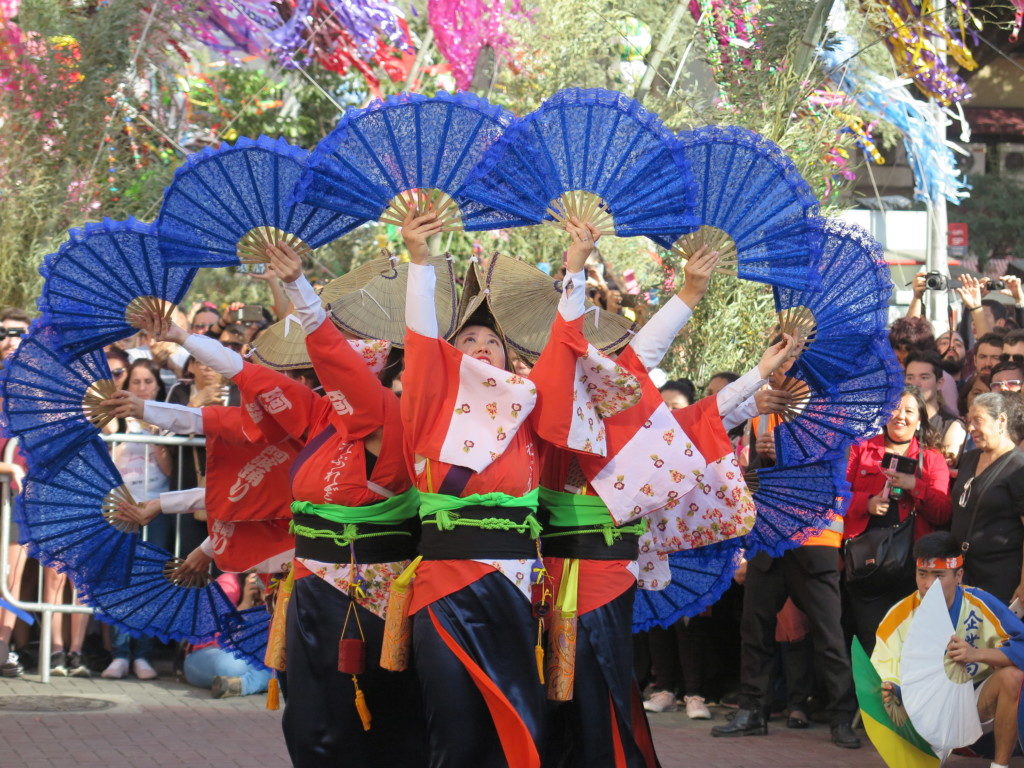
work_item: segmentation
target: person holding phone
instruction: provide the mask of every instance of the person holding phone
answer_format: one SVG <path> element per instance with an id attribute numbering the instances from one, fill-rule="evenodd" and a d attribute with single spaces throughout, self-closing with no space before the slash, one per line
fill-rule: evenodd
<path id="1" fill-rule="evenodd" d="M 851 486 L 852 497 L 844 521 L 844 544 L 870 529 L 895 527 L 914 515 L 912 536 L 914 541 L 948 524 L 951 512 L 949 491 L 950 473 L 945 459 L 939 449 L 939 438 L 927 418 L 927 406 L 918 387 L 906 386 L 897 407 L 881 434 L 851 446 L 847 476 Z M 848 606 L 856 635 L 870 654 L 878 624 L 889 608 L 912 588 L 912 572 L 908 569 L 906 582 L 896 581 L 882 594 L 859 585 L 847 575 L 846 582 Z"/>

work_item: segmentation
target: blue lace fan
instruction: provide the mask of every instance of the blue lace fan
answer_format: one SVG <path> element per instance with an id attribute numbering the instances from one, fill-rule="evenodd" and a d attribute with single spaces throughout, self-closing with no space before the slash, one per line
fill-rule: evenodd
<path id="1" fill-rule="evenodd" d="M 878 433 L 891 416 L 904 385 L 904 374 L 887 341 L 875 340 L 858 361 L 860 369 L 845 380 L 826 388 L 793 377 L 787 378 L 783 388 L 791 392 L 792 404 L 783 415 L 784 420 L 774 430 L 778 463 L 787 466 L 815 461 L 830 453 L 844 450 L 849 443 Z"/>
<path id="2" fill-rule="evenodd" d="M 529 225 L 547 220 L 560 225 L 569 215 L 588 221 L 604 233 L 623 236 L 664 234 L 687 231 L 698 224 L 693 215 L 696 192 L 681 142 L 637 102 L 615 91 L 570 88 L 558 92 L 536 110 L 511 126 L 474 171 L 465 191 L 466 196 L 485 206 L 504 211 Z"/>
<path id="3" fill-rule="evenodd" d="M 136 331 L 132 316 L 139 311 L 153 310 L 169 316 L 173 306 L 182 300 L 194 275 L 194 270 L 180 267 L 167 267 L 159 251 L 155 226 L 133 220 L 115 221 L 105 218 L 101 224 L 88 224 L 82 229 L 70 230 L 68 241 L 56 252 L 47 256 L 40 271 L 46 280 L 38 304 L 45 320 L 60 332 L 60 350 L 71 355 L 89 352 L 131 335 Z"/>
<path id="4" fill-rule="evenodd" d="M 645 631 L 657 626 L 667 628 L 683 617 L 698 615 L 716 602 L 729 587 L 741 558 L 740 540 L 729 540 L 712 545 L 671 553 L 668 558 L 672 581 L 661 590 L 637 589 L 635 598 L 633 617 L 633 632 Z"/>
<path id="5" fill-rule="evenodd" d="M 194 267 L 221 267 L 249 263 L 266 263 L 265 246 L 279 242 L 288 243 L 302 256 L 350 231 L 366 220 L 304 203 L 295 204 L 291 197 L 309 153 L 280 139 L 273 140 L 261 135 L 256 141 L 242 137 L 236 144 L 206 149 L 188 158 L 165 191 L 162 206 L 156 223 L 161 251 L 167 264 Z"/>
<path id="6" fill-rule="evenodd" d="M 806 537 L 828 526 L 835 514 L 844 514 L 849 500 L 849 485 L 845 478 L 847 464 L 843 454 L 837 454 L 816 462 L 804 465 L 767 467 L 745 472 L 745 479 L 752 493 L 757 510 L 754 528 L 742 539 L 748 558 L 757 551 L 764 551 L 775 557 L 800 544 Z"/>
<path id="7" fill-rule="evenodd" d="M 96 437 L 88 442 L 57 472 L 47 479 L 38 479 L 34 466 L 26 476 L 22 493 L 15 500 L 15 511 L 22 543 L 29 545 L 31 554 L 45 564 L 71 574 L 76 584 L 125 583 L 132 568 L 135 549 L 139 541 L 138 526 L 116 521 L 111 515 L 119 500 L 132 501 L 104 443 Z"/>
<path id="8" fill-rule="evenodd" d="M 264 662 L 271 621 L 271 617 L 265 606 L 258 606 L 238 612 L 238 620 L 234 628 L 218 637 L 218 645 L 236 657 L 261 669 L 265 667 Z"/>
<path id="9" fill-rule="evenodd" d="M 139 542 L 130 576 L 124 585 L 89 584 L 79 587 L 83 602 L 94 607 L 102 620 L 115 624 L 133 636 L 152 635 L 165 642 L 176 640 L 200 643 L 212 640 L 217 633 L 230 632 L 238 625 L 238 613 L 218 584 L 207 576 L 188 582 L 174 582 L 172 573 L 180 562 L 164 550 L 144 542 Z"/>
<path id="10" fill-rule="evenodd" d="M 856 368 L 874 340 L 884 338 L 892 283 L 880 244 L 860 227 L 835 220 L 827 220 L 823 229 L 825 235 L 822 257 L 818 267 L 820 274 L 820 290 L 798 290 L 786 287 L 775 287 L 774 294 L 780 330 L 808 340 L 792 371 L 792 375 L 825 386 L 845 378 Z"/>
<path id="11" fill-rule="evenodd" d="M 487 229 L 531 223 L 472 202 L 462 194 L 469 173 L 514 120 L 513 114 L 468 92 L 452 95 L 442 92 L 432 98 L 414 94 L 402 94 L 372 103 L 368 108 L 348 111 L 331 133 L 313 150 L 295 194 L 298 199 L 352 216 L 400 225 L 411 207 L 422 213 L 429 205 L 440 215 L 446 231 Z"/>
<path id="12" fill-rule="evenodd" d="M 102 351 L 90 352 L 64 363 L 59 352 L 60 337 L 55 328 L 35 324 L 3 368 L 0 390 L 5 429 L 9 434 L 19 437 L 35 475 L 44 479 L 52 476 L 75 456 L 80 446 L 94 437 L 100 428 L 113 417 L 101 408 L 100 402 L 114 395 L 117 390 Z"/>
<path id="13" fill-rule="evenodd" d="M 822 241 L 817 199 L 792 162 L 777 145 L 752 131 L 738 127 L 706 126 L 678 135 L 697 191 L 696 227 L 682 228 L 666 235 L 655 235 L 652 239 L 686 259 L 705 244 L 719 251 L 721 269 L 745 279 L 802 289 L 813 286 Z"/>

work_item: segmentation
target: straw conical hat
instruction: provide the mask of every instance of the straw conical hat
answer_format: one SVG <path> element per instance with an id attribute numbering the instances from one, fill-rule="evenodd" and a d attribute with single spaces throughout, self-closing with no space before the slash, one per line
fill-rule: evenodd
<path id="1" fill-rule="evenodd" d="M 259 363 L 276 370 L 290 370 L 308 368 L 312 366 L 305 342 L 306 333 L 297 317 L 289 314 L 283 319 L 269 326 L 262 331 L 251 348 L 250 355 Z"/>
<path id="2" fill-rule="evenodd" d="M 487 301 L 491 312 L 510 346 L 530 358 L 537 358 L 547 342 L 561 295 L 561 282 L 522 260 L 506 255 L 494 255 L 487 268 L 485 284 Z M 624 317 L 601 309 L 593 310 L 593 302 L 586 299 L 588 310 L 584 322 L 584 334 L 593 345 L 603 352 L 614 352 L 626 345 L 635 331 L 635 324 Z"/>
<path id="3" fill-rule="evenodd" d="M 389 340 L 396 347 L 403 347 L 405 332 L 405 304 L 409 265 L 390 255 L 383 255 L 368 264 L 363 265 L 325 287 L 324 295 L 331 289 L 328 310 L 336 325 L 348 333 L 361 338 Z M 442 256 L 431 257 L 428 262 L 434 266 L 438 278 L 435 293 L 435 304 L 439 334 L 444 338 L 454 330 L 457 313 L 456 287 L 450 259 Z M 341 291 L 335 283 L 346 289 Z"/>
<path id="4" fill-rule="evenodd" d="M 486 301 L 486 295 L 483 288 L 484 277 L 481 262 L 475 258 L 470 260 L 464 278 L 458 306 L 457 321 L 451 335 L 453 336 L 461 330 Z"/>

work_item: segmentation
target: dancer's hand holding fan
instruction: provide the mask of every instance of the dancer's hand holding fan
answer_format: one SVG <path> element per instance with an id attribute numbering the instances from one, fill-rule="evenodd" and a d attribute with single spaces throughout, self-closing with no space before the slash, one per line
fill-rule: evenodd
<path id="1" fill-rule="evenodd" d="M 134 334 L 138 328 L 137 317 L 140 310 L 147 309 L 169 314 L 187 292 L 195 271 L 189 268 L 167 266 L 160 252 L 155 227 L 135 220 L 115 221 L 104 219 L 101 223 L 70 230 L 68 241 L 56 252 L 46 257 L 40 271 L 45 280 L 38 304 L 45 324 L 51 325 L 59 331 L 61 352 L 72 356 L 92 351 Z"/>
<path id="2" fill-rule="evenodd" d="M 5 362 L 0 383 L 4 424 L 8 434 L 18 437 L 38 478 L 52 476 L 74 457 L 82 445 L 97 435 L 99 430 L 114 418 L 104 403 L 117 391 L 104 354 L 100 351 L 89 352 L 65 362 L 59 348 L 61 337 L 53 327 L 35 325 L 22 341 L 19 347 Z"/>
<path id="3" fill-rule="evenodd" d="M 558 92 L 532 113 L 516 121 L 486 154 L 467 184 L 465 194 L 480 204 L 506 212 L 527 224 L 548 222 L 564 228 L 570 216 L 592 225 L 602 233 L 624 236 L 665 234 L 690 230 L 698 223 L 693 215 L 695 188 L 680 141 L 637 102 L 615 91 L 570 88 Z"/>
<path id="4" fill-rule="evenodd" d="M 514 120 L 513 114 L 470 93 L 449 94 L 442 92 L 431 98 L 416 94 L 401 94 L 346 112 L 332 132 L 320 142 L 310 157 L 295 195 L 298 199 L 365 220 L 377 219 L 401 227 L 410 213 L 414 218 L 432 211 L 442 221 L 441 231 L 493 229 L 530 223 L 475 202 L 463 195 L 468 175 Z"/>
<path id="5" fill-rule="evenodd" d="M 773 291 L 781 330 L 806 339 L 806 347 L 792 370 L 794 375 L 823 387 L 842 381 L 857 371 L 874 342 L 885 339 L 892 283 L 888 266 L 884 260 L 880 244 L 860 227 L 835 220 L 826 220 L 821 228 L 824 236 L 821 260 L 817 264 L 818 277 L 815 289 L 798 289 L 777 285 Z"/>
<path id="6" fill-rule="evenodd" d="M 238 612 L 209 574 L 177 574 L 181 561 L 159 548 L 144 542 L 139 542 L 131 572 L 125 585 L 90 584 L 79 587 L 83 602 L 94 607 L 99 617 L 120 627 L 134 636 L 153 635 L 165 642 L 176 640 L 200 643 L 212 640 L 218 633 L 231 631 L 239 621 Z"/>
<path id="7" fill-rule="evenodd" d="M 722 269 L 745 279 L 800 289 L 813 289 L 822 240 L 817 199 L 790 159 L 777 145 L 752 131 L 736 127 L 707 126 L 679 133 L 679 141 L 691 174 L 696 192 L 695 224 L 669 233 L 649 233 L 655 241 L 687 260 L 704 245 L 722 253 Z"/>
<path id="8" fill-rule="evenodd" d="M 110 458 L 106 445 L 95 437 L 76 449 L 59 470 L 46 474 L 39 472 L 38 465 L 32 465 L 24 481 L 22 493 L 15 499 L 15 517 L 18 521 L 22 542 L 29 545 L 30 553 L 44 564 L 70 574 L 76 584 L 123 584 L 128 579 L 139 538 L 139 525 L 123 522 L 119 511 L 135 502 Z"/>
<path id="9" fill-rule="evenodd" d="M 262 136 L 255 140 L 242 137 L 235 145 L 225 144 L 218 148 L 209 148 L 189 157 L 166 190 L 156 224 L 162 255 L 168 264 L 195 267 L 218 267 L 267 262 L 265 246 L 283 241 L 304 255 L 352 230 L 367 220 L 305 203 L 293 202 L 293 192 L 309 153 L 280 139 L 274 140 Z"/>

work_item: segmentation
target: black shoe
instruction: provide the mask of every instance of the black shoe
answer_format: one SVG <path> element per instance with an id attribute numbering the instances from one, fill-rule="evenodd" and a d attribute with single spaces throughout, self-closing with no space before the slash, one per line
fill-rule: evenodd
<path id="1" fill-rule="evenodd" d="M 808 729 L 810 724 L 807 715 L 802 711 L 797 709 L 790 710 L 786 724 L 787 728 L 794 729 Z"/>
<path id="2" fill-rule="evenodd" d="M 86 664 L 82 654 L 77 652 L 70 652 L 67 654 L 65 666 L 68 676 L 73 677 L 91 677 L 91 671 Z"/>
<path id="3" fill-rule="evenodd" d="M 719 737 L 724 737 L 767 734 L 767 725 L 761 713 L 753 710 L 739 709 L 728 724 L 716 726 L 711 729 L 712 736 Z"/>
<path id="4" fill-rule="evenodd" d="M 832 743 L 839 747 L 849 749 L 857 749 L 861 747 L 861 739 L 855 735 L 849 723 L 840 723 L 831 727 L 831 737 Z"/>
<path id="5" fill-rule="evenodd" d="M 66 655 L 64 651 L 52 652 L 50 658 L 50 671 L 51 675 L 61 676 L 66 677 L 68 673 L 66 666 Z"/>

